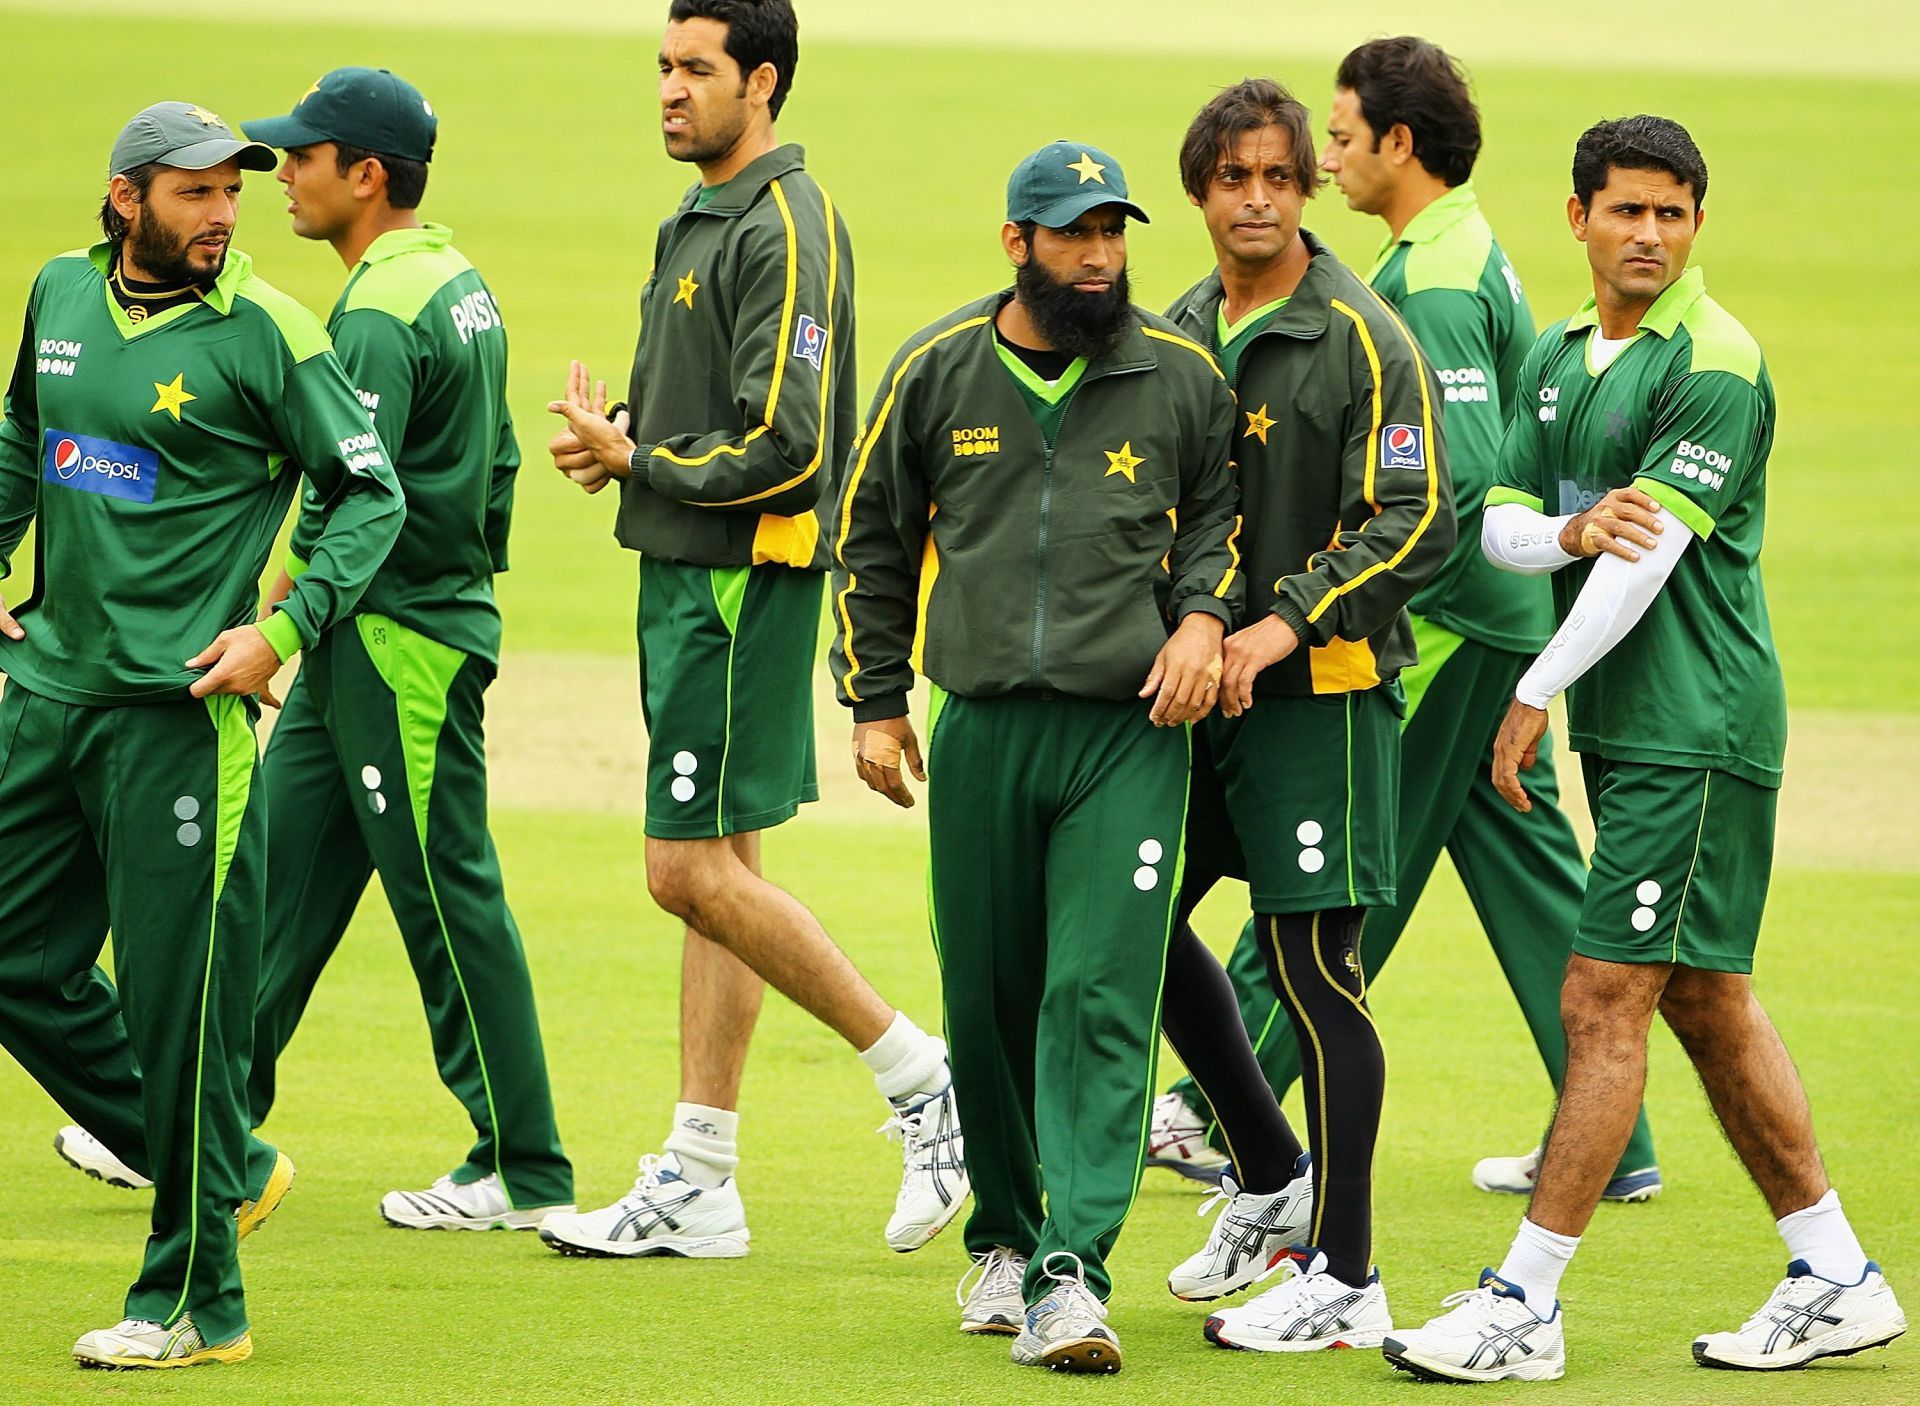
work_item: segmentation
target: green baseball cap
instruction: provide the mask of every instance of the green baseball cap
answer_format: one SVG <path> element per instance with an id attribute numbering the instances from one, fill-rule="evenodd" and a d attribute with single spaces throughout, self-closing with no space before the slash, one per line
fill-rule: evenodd
<path id="1" fill-rule="evenodd" d="M 1102 150 L 1082 143 L 1056 141 L 1027 156 L 1015 167 L 1007 186 L 1007 220 L 1017 222 L 1030 220 L 1050 228 L 1065 228 L 1087 211 L 1102 205 L 1116 204 L 1140 223 L 1149 223 L 1146 213 L 1129 199 L 1124 175 L 1118 162 Z"/>
<path id="2" fill-rule="evenodd" d="M 151 105 L 134 116 L 123 128 L 114 142 L 110 159 L 109 177 L 152 163 L 188 170 L 205 170 L 237 156 L 243 169 L 266 171 L 275 169 L 278 159 L 270 148 L 258 142 L 239 139 L 218 115 L 197 104 L 170 101 Z"/>
<path id="3" fill-rule="evenodd" d="M 330 141 L 422 163 L 430 162 L 437 132 L 437 115 L 416 87 L 388 70 L 345 66 L 328 72 L 309 88 L 287 116 L 245 121 L 247 135 L 280 148 L 305 146 Z"/>

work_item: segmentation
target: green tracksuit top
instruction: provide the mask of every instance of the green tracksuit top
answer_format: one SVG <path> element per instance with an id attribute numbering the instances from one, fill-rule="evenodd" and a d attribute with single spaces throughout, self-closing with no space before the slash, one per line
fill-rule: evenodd
<path id="1" fill-rule="evenodd" d="M 1521 365 L 1536 339 L 1533 319 L 1520 283 L 1481 210 L 1471 181 L 1436 199 L 1383 244 L 1367 280 L 1393 306 L 1414 335 L 1441 385 L 1441 421 L 1457 516 L 1457 538 L 1451 554 L 1409 605 L 1414 614 L 1479 643 L 1514 652 L 1535 652 L 1546 645 L 1554 626 L 1548 582 L 1499 570 L 1480 551 L 1480 518 L 1506 426 L 1515 413 L 1515 386 Z"/>
<path id="2" fill-rule="evenodd" d="M 1508 429 L 1488 505 L 1517 501 L 1555 516 L 1583 511 L 1613 489 L 1632 485 L 1645 491 L 1697 535 L 1642 618 L 1568 693 L 1571 747 L 1612 760 L 1724 771 L 1769 789 L 1781 785 L 1787 724 L 1784 688 L 1758 562 L 1765 530 L 1767 468 L 1775 427 L 1775 394 L 1758 342 L 1706 292 L 1702 272 L 1693 267 L 1666 289 L 1643 316 L 1635 339 L 1598 373 L 1588 353 L 1599 322 L 1594 300 L 1543 333 L 1523 367 L 1519 384 L 1523 407 Z M 1593 565 L 1587 561 L 1553 573 L 1557 607 L 1563 616 L 1571 609 Z"/>
<path id="3" fill-rule="evenodd" d="M 1445 561 L 1456 535 L 1437 385 L 1412 337 L 1390 308 L 1315 237 L 1302 231 L 1312 259 L 1297 288 L 1236 356 L 1232 374 L 1239 407 L 1233 445 L 1241 487 L 1249 621 L 1271 611 L 1297 632 L 1303 647 L 1259 675 L 1254 691 L 1274 695 L 1334 694 L 1369 688 L 1392 679 L 1416 657 L 1405 606 Z M 1168 314 L 1194 340 L 1218 347 L 1223 289 L 1217 270 L 1176 301 Z"/>
<path id="4" fill-rule="evenodd" d="M 834 526 L 833 671 L 840 695 L 859 721 L 903 715 L 916 669 L 952 694 L 983 696 L 1038 690 L 1099 699 L 1131 699 L 1141 687 L 1173 623 L 1198 610 L 1233 624 L 1242 598 L 1236 488 L 1230 459 L 1234 403 L 1211 355 L 1167 321 L 1145 312 L 1113 353 L 1073 367 L 1046 391 L 1062 405 L 1049 437 L 1028 398 L 1046 385 L 997 347 L 993 319 L 1012 294 L 1004 290 L 961 308 L 917 334 L 897 353 L 880 384 L 842 493 Z"/>
<path id="5" fill-rule="evenodd" d="M 833 503 L 857 423 L 853 265 L 850 235 L 827 194 L 806 174 L 802 148 L 789 144 L 766 153 L 706 198 L 696 185 L 658 232 L 654 265 L 642 293 L 642 322 L 629 391 L 633 438 L 645 467 L 623 482 L 616 535 L 621 544 L 651 556 L 694 565 L 737 566 L 769 563 L 824 570 L 831 559 L 815 507 Z"/>
<path id="6" fill-rule="evenodd" d="M 326 529 L 314 544 L 311 567 L 262 629 L 284 659 L 352 610 L 400 531 L 406 510 L 392 468 L 317 319 L 254 274 L 247 254 L 229 250 L 224 270 L 203 299 L 133 322 L 112 298 L 105 279 L 116 251 L 103 244 L 51 260 L 35 280 L 0 430 L 0 570 L 36 518 L 36 585 L 17 613 L 27 637 L 0 643 L 0 669 L 36 693 L 77 705 L 110 705 L 184 697 L 197 674 L 182 664 L 225 630 L 255 619 L 261 573 L 303 473 L 331 505 Z"/>
<path id="7" fill-rule="evenodd" d="M 388 616 L 437 642 L 497 664 L 502 629 L 491 578 L 507 567 L 506 545 L 519 455 L 506 402 L 507 340 L 498 304 L 478 272 L 451 244 L 451 229 L 432 224 L 386 232 L 372 242 L 354 268 L 328 322 L 336 353 L 371 417 L 407 497 L 408 515 L 399 539 L 361 598 L 360 609 Z M 324 523 L 319 497 L 310 485 L 294 535 L 288 570 L 298 579 Z"/>

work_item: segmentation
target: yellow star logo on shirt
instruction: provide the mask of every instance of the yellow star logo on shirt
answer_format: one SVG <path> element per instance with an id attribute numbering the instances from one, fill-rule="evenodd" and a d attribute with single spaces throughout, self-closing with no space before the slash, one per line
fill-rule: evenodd
<path id="1" fill-rule="evenodd" d="M 181 408 L 188 402 L 196 400 L 196 396 L 183 389 L 183 373 L 178 373 L 170 384 L 152 383 L 158 397 L 148 413 L 155 413 L 166 410 L 177 423 L 181 420 Z"/>
<path id="2" fill-rule="evenodd" d="M 1132 452 L 1130 440 L 1127 440 L 1119 451 L 1103 451 L 1109 460 L 1109 466 L 1104 477 L 1122 473 L 1130 483 L 1138 483 L 1134 471 L 1144 462 L 1144 458 L 1135 456 Z"/>
<path id="3" fill-rule="evenodd" d="M 1263 403 L 1257 410 L 1246 412 L 1248 422 L 1243 437 L 1257 437 L 1262 445 L 1267 444 L 1267 432 L 1276 422 L 1267 415 L 1267 405 Z"/>
<path id="4" fill-rule="evenodd" d="M 223 121 L 217 114 L 197 105 L 190 108 L 185 115 L 195 118 L 205 126 L 225 126 Z"/>
<path id="5" fill-rule="evenodd" d="M 691 309 L 694 305 L 694 296 L 700 287 L 694 278 L 696 270 L 690 269 L 687 275 L 677 279 L 678 286 L 673 302 L 677 304 L 683 303 Z"/>
<path id="6" fill-rule="evenodd" d="M 1106 166 L 1093 160 L 1089 154 L 1083 151 L 1078 162 L 1068 164 L 1068 169 L 1077 172 L 1079 176 L 1079 184 L 1085 184 L 1090 180 L 1103 185 L 1105 184 L 1103 173 Z"/>

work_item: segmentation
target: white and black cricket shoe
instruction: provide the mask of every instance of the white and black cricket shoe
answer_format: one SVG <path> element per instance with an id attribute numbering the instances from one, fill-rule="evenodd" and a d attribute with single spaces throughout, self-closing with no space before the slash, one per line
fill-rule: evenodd
<path id="1" fill-rule="evenodd" d="M 1549 1318 L 1541 1319 L 1525 1301 L 1524 1290 L 1503 1280 L 1491 1268 L 1483 1270 L 1478 1288 L 1449 1295 L 1441 1305 L 1451 1310 L 1417 1329 L 1392 1330 L 1381 1345 L 1387 1362 L 1424 1380 L 1466 1382 L 1559 1380 L 1565 1373 L 1565 1353 L 1562 1315 L 1557 1301 Z"/>
<path id="2" fill-rule="evenodd" d="M 1366 1284 L 1356 1289 L 1328 1273 L 1325 1255 L 1303 1246 L 1283 1256 L 1280 1268 L 1284 1276 L 1281 1283 L 1240 1306 L 1223 1310 L 1207 1319 L 1204 1329 L 1206 1339 L 1217 1346 L 1267 1352 L 1302 1352 L 1344 1348 L 1379 1347 L 1392 1327 L 1387 1301 L 1377 1272 L 1370 1275 Z"/>
<path id="3" fill-rule="evenodd" d="M 1805 1261 L 1796 1259 L 1789 1265 L 1787 1275 L 1762 1307 L 1737 1330 L 1703 1335 L 1692 1346 L 1693 1359 L 1702 1366 L 1738 1370 L 1783 1370 L 1803 1367 L 1820 1358 L 1845 1356 L 1887 1345 L 1907 1331 L 1906 1318 L 1877 1264 L 1869 1261 L 1859 1282 L 1844 1285 L 1816 1276 Z"/>
<path id="4" fill-rule="evenodd" d="M 965 1161 L 964 1140 L 950 1078 L 942 1091 L 906 1105 L 895 1105 L 894 1113 L 879 1131 L 902 1141 L 902 1177 L 893 1212 L 885 1228 L 886 1243 L 896 1252 L 907 1253 L 923 1247 L 956 1217 L 971 1190 Z"/>
<path id="5" fill-rule="evenodd" d="M 1230 1173 L 1225 1173 L 1209 1200 L 1203 1203 L 1198 1214 L 1204 1215 L 1218 1204 L 1219 1209 L 1204 1247 L 1169 1273 L 1168 1288 L 1175 1297 L 1192 1302 L 1212 1301 L 1237 1292 L 1267 1277 L 1278 1267 L 1290 1249 L 1305 1242 L 1312 1217 L 1313 1196 L 1310 1164 L 1304 1152 L 1296 1165 L 1294 1179 L 1280 1190 L 1262 1194 L 1241 1191 Z"/>
<path id="6" fill-rule="evenodd" d="M 642 1157 L 637 1181 L 630 1192 L 607 1207 L 585 1213 L 555 1212 L 547 1215 L 538 1228 L 541 1241 L 565 1255 L 597 1257 L 672 1256 L 694 1258 L 735 1258 L 747 1255 L 750 1236 L 736 1182 L 732 1177 L 716 1188 L 700 1188 L 684 1178 L 675 1153 Z"/>
<path id="7" fill-rule="evenodd" d="M 419 1191 L 396 1190 L 386 1194 L 379 1205 L 380 1214 L 389 1224 L 406 1229 L 536 1229 L 548 1214 L 575 1211 L 574 1204 L 521 1208 L 513 1207 L 496 1173 L 468 1183 L 456 1183 L 450 1175 L 439 1177 L 430 1188 Z"/>
<path id="8" fill-rule="evenodd" d="M 150 1189 L 153 1184 L 151 1180 L 134 1171 L 86 1129 L 70 1124 L 62 1127 L 56 1135 L 53 1146 L 57 1154 L 71 1166 L 90 1177 L 116 1187 L 133 1190 Z"/>

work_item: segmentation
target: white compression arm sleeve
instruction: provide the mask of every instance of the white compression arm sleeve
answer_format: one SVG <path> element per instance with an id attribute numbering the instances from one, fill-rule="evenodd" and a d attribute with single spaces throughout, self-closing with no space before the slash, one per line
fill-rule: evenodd
<path id="1" fill-rule="evenodd" d="M 1632 562 L 1608 553 L 1600 554 L 1562 626 L 1516 686 L 1515 696 L 1521 702 L 1543 710 L 1553 697 L 1566 690 L 1627 635 L 1651 605 L 1693 539 L 1694 533 L 1671 513 L 1660 514 L 1664 528 L 1656 547 Z"/>
<path id="2" fill-rule="evenodd" d="M 1520 503 L 1502 503 L 1484 509 L 1481 542 L 1483 554 L 1496 566 L 1523 575 L 1543 575 L 1580 559 L 1560 549 L 1557 539 L 1569 516 L 1551 517 Z"/>

